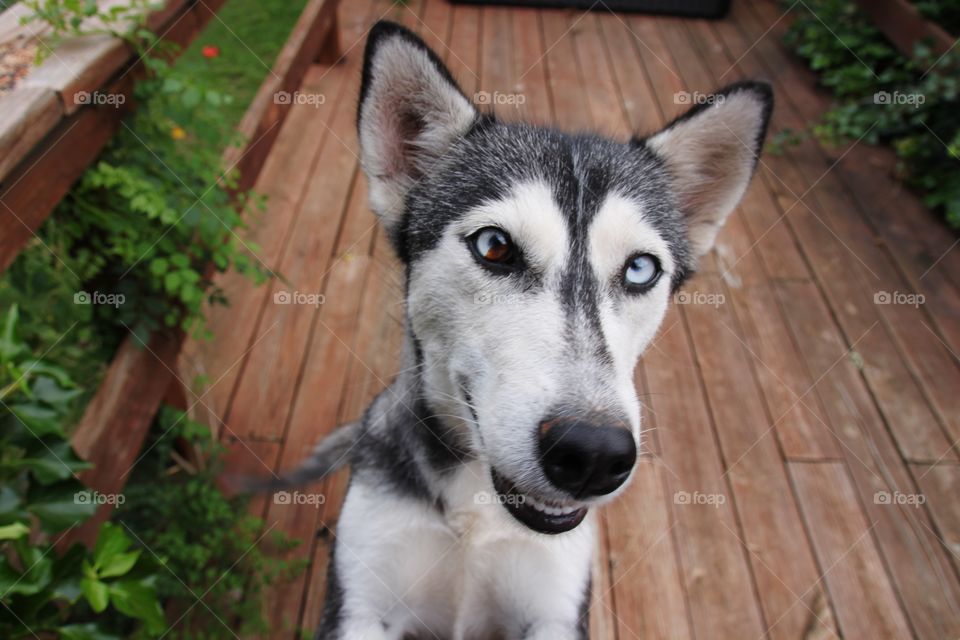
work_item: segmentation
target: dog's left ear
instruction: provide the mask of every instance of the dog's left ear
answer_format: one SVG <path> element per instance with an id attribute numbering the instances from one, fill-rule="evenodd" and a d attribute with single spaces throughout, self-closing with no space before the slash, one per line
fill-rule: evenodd
<path id="1" fill-rule="evenodd" d="M 746 82 L 732 85 L 707 98 L 701 103 L 675 120 L 664 129 L 646 140 L 646 145 L 664 161 L 671 176 L 671 185 L 677 195 L 680 208 L 687 219 L 691 247 L 699 257 L 710 250 L 720 229 L 745 192 L 761 152 L 773 104 L 772 90 L 767 83 Z"/>
<path id="2" fill-rule="evenodd" d="M 395 23 L 380 20 L 370 31 L 366 46 L 358 115 L 358 130 L 362 165 L 370 181 L 370 205 L 392 236 L 403 210 L 406 195 L 415 182 L 436 163 L 456 140 L 470 130 L 479 116 L 478 111 L 462 92 L 438 56 L 414 33 Z"/>

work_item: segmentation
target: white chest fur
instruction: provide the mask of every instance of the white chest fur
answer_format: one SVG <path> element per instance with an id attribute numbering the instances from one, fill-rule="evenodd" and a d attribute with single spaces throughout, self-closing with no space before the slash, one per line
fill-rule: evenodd
<path id="1" fill-rule="evenodd" d="M 590 570 L 595 526 L 591 515 L 575 530 L 554 537 L 531 532 L 513 519 L 495 497 L 487 471 L 477 462 L 458 471 L 444 491 L 444 513 L 422 502 L 379 491 L 354 481 L 344 505 L 338 529 L 337 566 L 348 619 L 361 619 L 388 629 L 387 638 L 428 629 L 440 637 L 461 639 L 490 638 L 495 631 L 516 639 L 544 622 L 572 624 L 579 614 Z"/>

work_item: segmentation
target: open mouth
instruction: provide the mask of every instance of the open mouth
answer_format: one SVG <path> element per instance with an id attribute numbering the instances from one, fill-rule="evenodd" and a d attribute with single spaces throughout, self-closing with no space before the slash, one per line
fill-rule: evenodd
<path id="1" fill-rule="evenodd" d="M 582 522 L 588 511 L 588 507 L 567 505 L 520 493 L 511 482 L 502 477 L 496 470 L 491 469 L 494 487 L 499 501 L 512 516 L 527 527 L 537 532 L 547 534 L 558 534 L 572 530 Z"/>

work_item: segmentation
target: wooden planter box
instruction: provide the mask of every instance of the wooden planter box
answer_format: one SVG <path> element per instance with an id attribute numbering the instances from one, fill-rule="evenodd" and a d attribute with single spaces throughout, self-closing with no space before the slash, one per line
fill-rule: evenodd
<path id="1" fill-rule="evenodd" d="M 140 64 L 126 56 L 126 44 L 91 44 L 111 53 L 92 64 L 93 71 L 79 83 L 62 82 L 60 87 L 19 86 L 0 100 L 0 125 L 15 117 L 19 132 L 39 140 L 21 159 L 0 185 L 0 241 L 0 271 L 6 268 L 78 177 L 97 156 L 129 109 L 71 104 L 64 96 L 83 87 L 130 96 Z M 176 361 L 184 339 L 182 332 L 156 332 L 145 346 L 131 334 L 123 341 L 71 438 L 78 455 L 95 466 L 79 476 L 86 485 L 102 493 L 120 493 L 163 398 L 183 397 L 185 391 L 176 375 Z M 295 91 L 312 62 L 333 62 L 338 52 L 336 0 L 309 0 L 266 80 L 262 84 L 238 127 L 246 144 L 223 151 L 223 167 L 240 169 L 239 189 L 246 190 L 254 183 L 292 105 L 274 98 L 279 91 Z M 212 17 L 212 10 L 221 6 L 224 0 L 207 0 L 203 3 L 173 0 L 155 19 L 160 20 L 159 34 L 170 28 L 165 37 L 185 47 Z M 94 517 L 68 532 L 56 545 L 63 550 L 78 541 L 91 546 L 102 522 L 109 518 L 111 505 L 102 505 Z M 9 142 L 1 127 L 0 141 Z"/>

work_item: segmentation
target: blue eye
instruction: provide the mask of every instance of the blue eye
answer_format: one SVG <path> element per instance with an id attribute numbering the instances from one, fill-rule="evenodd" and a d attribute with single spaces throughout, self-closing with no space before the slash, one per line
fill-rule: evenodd
<path id="1" fill-rule="evenodd" d="M 629 291 L 636 292 L 640 292 L 644 291 L 655 284 L 662 272 L 658 260 L 650 254 L 640 254 L 633 257 L 627 262 L 624 273 L 624 284 Z"/>

